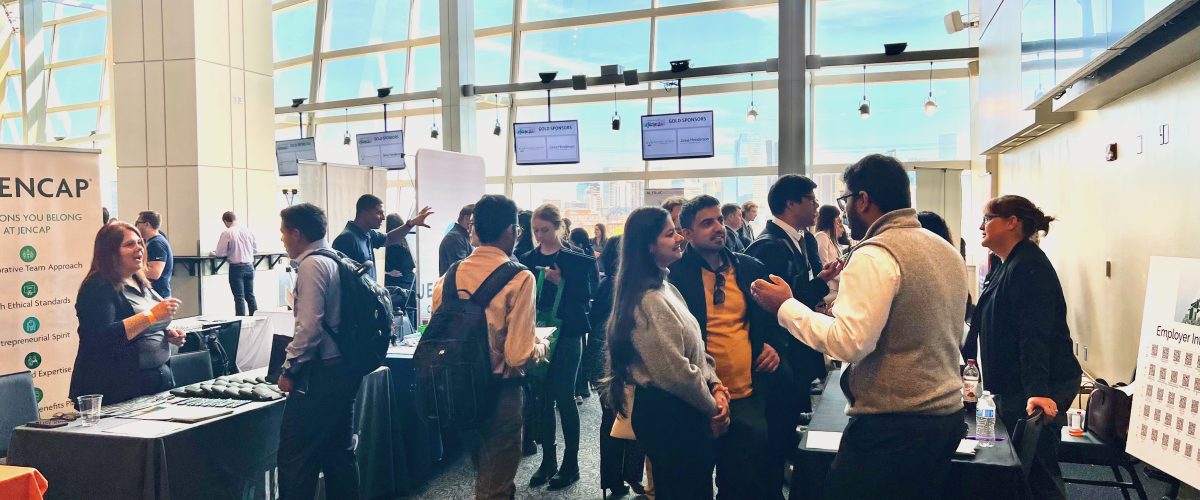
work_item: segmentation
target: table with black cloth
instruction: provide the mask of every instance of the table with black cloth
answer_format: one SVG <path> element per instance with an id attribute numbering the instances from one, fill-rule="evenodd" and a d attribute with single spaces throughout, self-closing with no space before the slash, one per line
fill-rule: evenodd
<path id="1" fill-rule="evenodd" d="M 80 420 L 58 429 L 39 429 L 22 426 L 14 430 L 8 457 L 8 464 L 33 467 L 42 472 L 52 486 L 45 498 L 134 499 L 244 499 L 275 498 L 277 475 L 275 471 L 280 425 L 286 400 L 252 402 L 233 409 L 234 413 L 193 424 L 153 437 L 139 437 L 109 433 L 103 430 L 127 424 L 146 421 L 113 417 L 101 419 L 96 426 L 82 428 Z M 365 376 L 356 403 L 357 456 L 364 499 L 398 496 L 396 463 L 392 458 L 394 450 L 390 377 L 385 367 Z M 235 378 L 265 376 L 265 368 L 238 374 Z"/>
<path id="2" fill-rule="evenodd" d="M 406 494 L 413 494 L 433 475 L 437 463 L 443 456 L 442 437 L 439 428 L 420 416 L 416 406 L 416 386 L 415 369 L 412 356 L 415 347 L 400 347 L 392 346 L 388 352 L 383 364 L 390 369 L 392 392 L 392 405 L 395 410 L 394 431 L 397 443 L 395 458 L 398 465 L 397 479 L 400 491 Z"/>
<path id="3" fill-rule="evenodd" d="M 1012 445 L 1008 432 L 1001 422 L 996 421 L 996 435 L 1004 439 L 991 448 L 977 448 L 975 457 L 956 455 L 953 459 L 946 492 L 941 498 L 984 499 L 997 498 L 1007 499 L 1028 497 L 1019 459 Z M 794 459 L 795 467 L 792 477 L 789 500 L 823 499 L 826 476 L 836 454 L 833 450 L 807 448 L 808 435 L 804 434 Z M 839 383 L 841 371 L 831 373 L 807 431 L 843 432 L 850 418 L 845 412 L 847 402 Z M 968 434 L 973 436 L 975 427 L 974 414 L 963 413 L 963 417 L 968 426 Z M 919 435 L 912 439 L 922 439 Z"/>

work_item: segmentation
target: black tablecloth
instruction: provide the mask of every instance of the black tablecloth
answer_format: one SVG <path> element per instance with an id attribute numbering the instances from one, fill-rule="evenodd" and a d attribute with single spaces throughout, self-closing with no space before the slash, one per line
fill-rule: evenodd
<path id="1" fill-rule="evenodd" d="M 398 491 L 408 494 L 415 493 L 434 473 L 436 464 L 442 457 L 442 442 L 440 430 L 425 419 L 419 417 L 416 405 L 416 387 L 415 372 L 411 354 L 392 347 L 385 360 L 385 365 L 390 369 L 392 389 L 392 403 L 396 416 L 392 420 L 397 443 L 396 451 Z"/>
<path id="2" fill-rule="evenodd" d="M 954 457 L 946 494 L 943 498 L 962 498 L 966 499 L 995 498 L 1011 499 L 1026 496 L 1020 462 L 1012 446 L 1008 431 L 1000 421 L 996 422 L 996 434 L 1004 439 L 991 448 L 978 448 L 975 457 Z M 836 452 L 822 449 L 807 449 L 807 435 L 804 435 L 795 458 L 795 470 L 793 474 L 789 500 L 818 499 L 823 497 L 825 479 Z M 838 383 L 841 371 L 831 374 L 819 404 L 814 410 L 813 419 L 807 427 L 809 431 L 843 432 L 850 418 L 845 413 L 847 401 Z M 974 434 L 974 415 L 964 413 L 964 420 L 968 425 L 968 434 Z"/>
<path id="3" fill-rule="evenodd" d="M 139 421 L 134 419 L 104 418 L 95 427 L 81 427 L 78 421 L 57 429 L 37 429 L 19 426 L 13 433 L 7 463 L 37 468 L 47 478 L 49 485 L 46 498 L 131 499 L 225 499 L 274 498 L 276 453 L 285 401 L 255 402 L 236 408 L 232 414 L 194 424 L 158 437 L 137 437 L 108 433 L 103 430 Z M 385 367 L 365 377 L 356 406 L 356 423 L 359 434 L 358 459 L 364 497 L 372 498 L 397 496 L 396 463 L 390 459 L 395 448 L 393 441 L 390 377 Z M 253 378 L 265 370 L 253 370 L 243 375 Z"/>

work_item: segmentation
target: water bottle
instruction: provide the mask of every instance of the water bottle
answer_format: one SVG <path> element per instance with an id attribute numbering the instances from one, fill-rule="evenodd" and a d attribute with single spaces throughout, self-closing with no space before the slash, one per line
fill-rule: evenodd
<path id="1" fill-rule="evenodd" d="M 991 394 L 989 391 L 984 391 L 977 404 L 976 411 L 976 439 L 980 447 L 993 447 L 995 439 L 996 407 Z"/>
<path id="2" fill-rule="evenodd" d="M 964 406 L 964 410 L 968 412 L 974 412 L 977 405 L 980 374 L 978 367 L 974 359 L 969 359 L 962 376 L 962 398 Z"/>

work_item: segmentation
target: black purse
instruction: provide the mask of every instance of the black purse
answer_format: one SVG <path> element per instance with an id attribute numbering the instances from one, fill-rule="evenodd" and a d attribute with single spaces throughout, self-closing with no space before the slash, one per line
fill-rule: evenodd
<path id="1" fill-rule="evenodd" d="M 1090 432 L 1103 442 L 1124 451 L 1126 445 L 1132 405 L 1132 397 L 1118 388 L 1128 385 L 1121 382 L 1111 386 L 1103 379 L 1096 379 L 1087 403 L 1086 418 L 1084 424 L 1084 430 Z"/>

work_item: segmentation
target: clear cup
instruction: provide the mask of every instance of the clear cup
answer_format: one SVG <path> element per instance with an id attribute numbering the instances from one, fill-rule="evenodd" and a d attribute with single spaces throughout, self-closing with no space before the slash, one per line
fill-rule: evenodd
<path id="1" fill-rule="evenodd" d="M 97 394 L 83 395 L 77 397 L 77 407 L 78 411 L 81 416 L 81 426 L 91 426 L 99 423 L 101 412 L 103 395 Z"/>
<path id="2" fill-rule="evenodd" d="M 1084 434 L 1083 427 L 1085 416 L 1084 410 L 1075 408 L 1077 409 L 1069 409 L 1067 413 L 1068 421 L 1068 433 L 1074 436 L 1080 436 Z"/>

